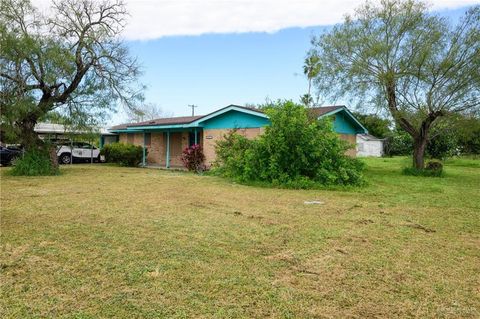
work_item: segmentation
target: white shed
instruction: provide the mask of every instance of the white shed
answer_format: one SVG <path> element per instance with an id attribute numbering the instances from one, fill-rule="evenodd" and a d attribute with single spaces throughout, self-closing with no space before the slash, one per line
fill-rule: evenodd
<path id="1" fill-rule="evenodd" d="M 357 134 L 356 139 L 357 147 L 356 145 L 357 153 L 357 157 L 379 157 L 383 156 L 384 152 L 384 139 L 380 139 L 368 134 Z"/>

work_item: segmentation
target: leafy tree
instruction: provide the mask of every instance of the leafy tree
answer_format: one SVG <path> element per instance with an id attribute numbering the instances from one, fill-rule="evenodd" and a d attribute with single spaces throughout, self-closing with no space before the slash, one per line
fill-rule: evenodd
<path id="1" fill-rule="evenodd" d="M 378 138 L 386 138 L 389 134 L 391 132 L 390 128 L 391 122 L 387 119 L 381 117 L 375 114 L 365 114 L 354 112 L 354 116 L 366 127 L 370 134 Z"/>
<path id="2" fill-rule="evenodd" d="M 457 133 L 455 130 L 450 129 L 442 131 L 440 134 L 435 134 L 434 129 L 432 132 L 432 138 L 428 141 L 426 151 L 428 155 L 432 158 L 440 160 L 444 160 L 455 155 L 458 155 L 459 151 L 459 141 Z"/>
<path id="3" fill-rule="evenodd" d="M 309 94 L 311 93 L 309 93 L 302 95 L 300 98 L 301 103 L 306 106 L 308 107 L 312 105 L 314 102 L 313 97 Z"/>
<path id="4" fill-rule="evenodd" d="M 75 123 L 85 119 L 84 124 L 93 118 L 100 118 L 119 103 L 132 109 L 141 96 L 141 87 L 135 86 L 139 71 L 139 67 L 135 59 L 130 56 L 127 49 L 118 36 L 124 27 L 127 14 L 125 6 L 122 1 L 64 0 L 54 1 L 48 18 L 35 9 L 28 0 L 0 0 L 0 102 L 2 131 L 11 136 L 15 136 L 28 148 L 35 148 L 42 145 L 34 131 L 35 124 L 50 113 L 55 112 Z"/>
<path id="5" fill-rule="evenodd" d="M 462 153 L 467 154 L 480 154 L 480 116 L 473 114 L 464 116 L 460 116 L 455 123 L 453 130 L 455 131 L 458 138 L 458 145 Z"/>
<path id="6" fill-rule="evenodd" d="M 387 135 L 384 145 L 384 152 L 386 156 L 400 156 L 411 155 L 413 146 L 413 142 L 411 136 L 402 130 L 396 129 Z"/>
<path id="7" fill-rule="evenodd" d="M 438 119 L 453 113 L 460 113 L 480 106 L 480 28 L 480 6 L 471 7 L 455 27 L 445 19 L 430 12 L 424 3 L 414 0 L 382 0 L 378 3 L 368 2 L 356 10 L 354 16 L 347 16 L 344 22 L 323 35 L 313 39 L 313 48 L 322 62 L 322 70 L 314 80 L 320 93 L 328 97 L 348 97 L 359 102 L 359 106 L 365 108 L 373 106 L 382 108 L 388 111 L 398 126 L 413 138 L 413 166 L 418 169 L 424 169 L 424 155 L 430 132 L 435 125 Z"/>

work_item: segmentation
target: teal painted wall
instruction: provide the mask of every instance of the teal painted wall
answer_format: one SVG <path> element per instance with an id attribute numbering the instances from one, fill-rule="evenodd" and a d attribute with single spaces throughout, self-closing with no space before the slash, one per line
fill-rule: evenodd
<path id="1" fill-rule="evenodd" d="M 270 125 L 270 121 L 268 119 L 261 117 L 245 113 L 232 110 L 210 119 L 206 121 L 201 123 L 205 129 L 222 129 L 245 128 L 256 128 L 265 126 Z"/>
<path id="2" fill-rule="evenodd" d="M 339 112 L 334 115 L 335 119 L 333 124 L 335 132 L 343 134 L 356 134 L 357 132 L 357 127 L 358 125 L 344 112 Z"/>

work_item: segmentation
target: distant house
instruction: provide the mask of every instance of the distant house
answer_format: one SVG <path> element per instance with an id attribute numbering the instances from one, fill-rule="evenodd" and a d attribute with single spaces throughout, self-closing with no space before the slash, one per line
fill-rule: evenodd
<path id="1" fill-rule="evenodd" d="M 51 123 L 42 123 L 42 122 L 35 125 L 34 130 L 37 134 L 39 138 L 43 140 L 60 141 L 68 141 L 74 139 L 82 138 L 87 132 L 80 130 L 76 129 L 72 129 L 68 127 L 61 124 Z M 118 135 L 114 134 L 110 132 L 104 128 L 98 128 L 94 130 L 94 131 L 101 135 L 104 141 L 113 142 L 117 141 Z"/>
<path id="2" fill-rule="evenodd" d="M 376 138 L 376 137 L 369 134 L 358 134 L 356 139 L 357 141 L 357 156 L 362 157 L 382 157 L 384 154 L 384 143 L 385 139 Z"/>
<path id="3" fill-rule="evenodd" d="M 262 133 L 270 123 L 268 116 L 259 110 L 235 105 L 230 105 L 206 115 L 165 118 L 136 123 L 118 125 L 110 128 L 109 133 L 118 134 L 120 142 L 128 143 L 143 146 L 148 150 L 148 155 L 144 160 L 144 164 L 168 167 L 182 166 L 181 157 L 183 149 L 194 144 L 199 144 L 203 146 L 207 164 L 212 164 L 216 157 L 215 150 L 216 142 L 232 129 L 237 129 L 237 132 L 249 138 L 254 138 Z M 355 145 L 356 141 L 355 135 L 361 133 L 367 133 L 366 129 L 360 124 L 345 106 L 310 108 L 311 112 L 319 118 L 331 115 L 334 119 L 334 130 L 339 133 L 340 137 Z M 349 153 L 355 157 L 355 149 Z"/>
<path id="4" fill-rule="evenodd" d="M 359 134 L 368 134 L 368 130 L 362 125 L 348 109 L 346 106 L 327 106 L 323 107 L 318 107 L 309 109 L 317 118 L 332 117 L 333 121 L 334 131 L 338 133 L 341 139 L 345 140 L 354 146 L 355 146 L 357 142 L 356 136 Z M 355 147 L 346 152 L 351 156 L 356 156 L 357 154 Z"/>

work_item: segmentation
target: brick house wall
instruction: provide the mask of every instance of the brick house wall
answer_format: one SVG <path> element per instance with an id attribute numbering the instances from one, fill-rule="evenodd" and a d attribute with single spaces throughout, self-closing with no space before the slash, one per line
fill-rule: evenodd
<path id="1" fill-rule="evenodd" d="M 357 152 L 356 151 L 356 134 L 339 134 L 340 139 L 341 139 L 348 142 L 348 143 L 352 145 L 352 148 L 348 150 L 347 150 L 345 154 L 352 157 L 356 157 Z"/>
<path id="2" fill-rule="evenodd" d="M 203 148 L 206 160 L 206 165 L 211 165 L 215 161 L 216 155 L 215 150 L 216 142 L 222 139 L 225 134 L 228 134 L 231 129 L 209 129 L 203 131 Z M 242 135 L 250 139 L 252 139 L 256 137 L 264 132 L 264 128 L 246 128 L 244 129 L 238 129 L 237 133 Z"/>

